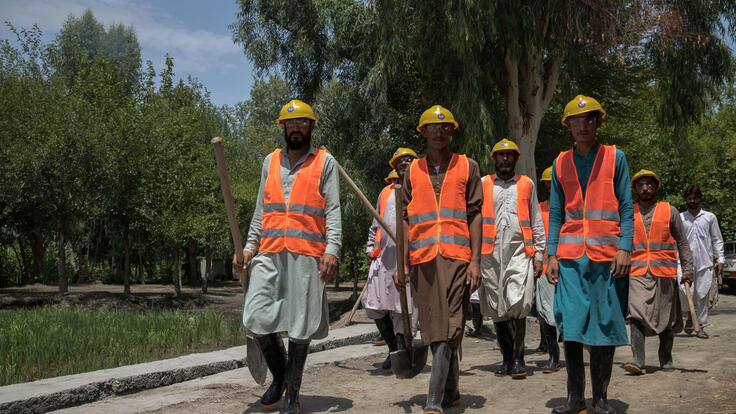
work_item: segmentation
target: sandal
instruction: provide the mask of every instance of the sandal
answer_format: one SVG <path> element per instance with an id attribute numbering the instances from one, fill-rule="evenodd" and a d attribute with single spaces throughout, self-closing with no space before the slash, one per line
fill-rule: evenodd
<path id="1" fill-rule="evenodd" d="M 709 336 L 702 328 L 697 334 L 696 336 L 699 338 L 704 339 L 708 339 L 709 337 Z"/>

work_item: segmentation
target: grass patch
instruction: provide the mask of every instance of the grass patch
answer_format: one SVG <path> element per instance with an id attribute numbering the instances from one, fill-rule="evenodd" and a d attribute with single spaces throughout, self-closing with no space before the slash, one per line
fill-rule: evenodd
<path id="1" fill-rule="evenodd" d="M 219 348 L 245 344 L 245 337 L 240 318 L 223 315 L 213 311 L 186 312 L 175 310 L 155 310 L 144 312 L 133 312 L 113 309 L 89 310 L 47 306 L 32 309 L 0 310 L 0 385 L 4 385 L 127 365 L 161 359 L 189 353 L 207 351 Z"/>

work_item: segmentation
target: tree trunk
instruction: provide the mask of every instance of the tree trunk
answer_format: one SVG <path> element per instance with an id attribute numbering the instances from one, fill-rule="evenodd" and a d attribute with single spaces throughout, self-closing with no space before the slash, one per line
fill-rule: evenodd
<path id="1" fill-rule="evenodd" d="M 194 283 L 193 279 L 198 276 L 198 267 L 196 263 L 196 243 L 193 241 L 189 241 L 187 244 L 187 256 L 188 268 L 187 281 L 190 286 Z"/>
<path id="2" fill-rule="evenodd" d="M 211 272 L 212 257 L 211 256 L 211 250 L 209 246 L 205 246 L 205 271 L 202 277 L 202 293 L 205 294 L 207 293 L 208 284 L 208 280 L 210 276 Z"/>
<path id="3" fill-rule="evenodd" d="M 64 225 L 63 221 L 60 221 L 57 225 L 57 269 L 59 282 L 59 292 L 63 293 L 68 292 L 68 284 L 66 270 L 65 255 L 64 248 L 65 244 Z"/>
<path id="4" fill-rule="evenodd" d="M 33 275 L 32 273 L 34 279 L 39 279 L 46 280 L 45 273 L 44 265 L 45 247 L 43 241 L 43 237 L 41 231 L 37 227 L 30 235 L 33 258 L 34 258 Z"/>
<path id="5" fill-rule="evenodd" d="M 16 278 L 16 283 L 20 284 L 20 279 L 22 278 L 23 270 L 23 260 L 21 256 L 21 249 L 20 244 L 17 249 L 15 245 L 16 244 L 12 244 L 12 249 L 15 255 L 20 271 Z M 2 281 L 3 274 L 0 274 L 0 286 L 4 285 Z M 0 270 L 2 270 L 2 263 L 0 260 Z M 10 283 L 10 278 L 8 275 L 8 286 Z"/>
<path id="6" fill-rule="evenodd" d="M 30 277 L 30 266 L 28 258 L 26 254 L 25 246 L 23 240 L 24 239 L 23 235 L 19 235 L 18 239 L 19 245 L 23 266 L 20 283 L 23 284 L 28 284 Z"/>
<path id="7" fill-rule="evenodd" d="M 145 273 L 142 255 L 142 253 L 140 249 L 137 250 L 138 260 L 138 279 L 142 285 L 145 285 Z"/>
<path id="8" fill-rule="evenodd" d="M 130 261 L 129 240 L 129 236 L 128 225 L 126 222 L 125 227 L 123 232 L 124 254 L 123 282 L 124 284 L 124 294 L 130 294 Z"/>
<path id="9" fill-rule="evenodd" d="M 67 241 L 65 246 L 67 255 L 68 256 L 70 265 L 72 269 L 72 284 L 78 283 L 80 271 L 74 252 L 73 247 L 70 241 Z"/>
<path id="10" fill-rule="evenodd" d="M 181 262 L 180 249 L 176 247 L 175 252 L 174 269 L 172 273 L 173 282 L 174 286 L 175 294 L 176 297 L 180 296 L 181 292 Z"/>

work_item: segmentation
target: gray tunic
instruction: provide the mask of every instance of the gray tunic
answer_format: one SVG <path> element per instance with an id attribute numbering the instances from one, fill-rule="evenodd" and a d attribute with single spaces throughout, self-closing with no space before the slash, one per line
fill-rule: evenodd
<path id="1" fill-rule="evenodd" d="M 628 320 L 638 322 L 647 336 L 657 335 L 666 330 L 671 329 L 676 333 L 682 330 L 681 305 L 678 296 L 678 279 L 671 277 L 656 277 L 648 270 L 644 276 L 629 276 L 629 289 Z M 670 206 L 670 231 L 677 244 L 679 260 L 683 268 L 688 270 L 692 275 L 693 263 L 693 258 L 679 213 L 675 207 Z M 648 235 L 656 204 L 646 209 L 640 203 L 639 208 L 645 228 Z"/>
<path id="2" fill-rule="evenodd" d="M 251 259 L 248 269 L 250 281 L 244 304 L 243 322 L 247 332 L 252 335 L 258 336 L 275 332 L 286 332 L 290 338 L 298 340 L 320 339 L 327 336 L 329 317 L 325 287 L 318 274 L 320 258 L 306 255 L 301 255 L 284 250 L 277 253 L 258 253 Z M 325 253 L 339 257 L 341 242 L 341 225 L 338 172 L 334 158 L 328 152 L 326 156 L 319 189 L 321 195 L 325 198 L 326 232 L 327 245 Z M 262 225 L 264 187 L 268 174 L 271 154 L 264 159 L 260 185 L 254 213 L 249 230 L 247 242 L 244 250 L 256 253 L 259 245 Z M 280 170 L 282 191 L 287 204 L 296 174 L 309 155 L 316 154 L 315 148 L 312 148 L 292 167 L 287 156 L 288 149 L 284 149 Z"/>

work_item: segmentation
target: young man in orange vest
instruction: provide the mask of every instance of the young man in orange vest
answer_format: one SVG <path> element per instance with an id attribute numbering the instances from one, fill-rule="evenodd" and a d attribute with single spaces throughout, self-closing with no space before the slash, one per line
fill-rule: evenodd
<path id="1" fill-rule="evenodd" d="M 379 225 L 377 220 L 373 219 L 369 232 L 366 252 L 371 261 L 367 283 L 361 302 L 367 316 L 373 319 L 390 352 L 396 351 L 400 347 L 405 349 L 405 341 L 399 292 L 395 289 L 392 276 L 396 269 L 396 244 Z M 395 191 L 395 182 L 402 179 L 411 162 L 417 158 L 416 152 L 408 148 L 399 148 L 388 163 L 394 169 L 388 177 L 395 176 L 390 184 L 383 188 L 378 198 L 377 211 L 386 222 L 395 232 L 396 214 Z M 413 334 L 416 330 L 418 316 L 412 294 L 412 289 L 407 287 L 407 300 Z M 382 365 L 382 369 L 391 369 L 390 353 Z"/>
<path id="2" fill-rule="evenodd" d="M 482 276 L 479 292 L 482 313 L 492 318 L 503 357 L 502 366 L 495 372 L 496 376 L 510 376 L 515 379 L 524 378 L 527 374 L 524 358 L 524 343 L 526 328 L 526 318 L 531 310 L 534 294 L 534 280 L 541 275 L 545 242 L 544 229 L 533 181 L 528 176 L 515 174 L 515 166 L 522 153 L 514 142 L 504 139 L 493 147 L 491 157 L 495 164 L 496 173 L 482 178 L 483 193 L 482 222 L 481 272 Z"/>
<path id="3" fill-rule="evenodd" d="M 422 341 L 431 346 L 433 357 L 429 388 L 424 413 L 443 413 L 443 409 L 460 403 L 458 352 L 463 336 L 464 324 L 469 294 L 477 288 L 480 280 L 480 267 L 482 190 L 478 164 L 465 156 L 452 153 L 448 147 L 450 139 L 458 125 L 450 111 L 436 104 L 422 114 L 417 130 L 427 139 L 427 156 L 413 161 L 403 182 L 405 255 L 410 282 L 416 290 Z M 398 279 L 394 273 L 394 280 L 398 288 Z"/>
<path id="4" fill-rule="evenodd" d="M 554 305 L 555 321 L 564 338 L 568 396 L 565 404 L 552 410 L 557 414 L 586 412 L 584 396 L 585 377 L 583 361 L 583 345 L 590 345 L 590 368 L 594 409 L 596 413 L 616 413 L 607 400 L 607 390 L 610 379 L 615 347 L 628 344 L 625 322 L 627 307 L 628 277 L 633 237 L 633 211 L 629 172 L 624 153 L 613 146 L 599 144 L 596 139 L 596 131 L 601 125 L 606 113 L 596 99 L 579 95 L 566 105 L 561 123 L 571 131 L 576 147 L 560 154 L 553 164 L 549 214 L 549 236 L 547 242 L 549 261 L 546 274 L 548 281 L 556 286 Z"/>
<path id="5" fill-rule="evenodd" d="M 283 106 L 276 122 L 284 127 L 285 149 L 277 149 L 265 158 L 256 204 L 243 254 L 245 263 L 239 264 L 233 258 L 233 266 L 249 270 L 250 282 L 244 304 L 243 322 L 248 334 L 257 339 L 274 380 L 259 402 L 266 407 L 274 406 L 280 401 L 285 389 L 286 395 L 280 413 L 300 413 L 299 392 L 303 371 L 311 340 L 324 338 L 328 335 L 329 316 L 325 285 L 336 273 L 341 243 L 341 226 L 338 170 L 334 158 L 324 150 L 315 149 L 311 144 L 311 134 L 318 121 L 311 107 L 302 101 L 293 100 Z M 280 334 L 285 331 L 289 337 L 288 358 Z"/>
<path id="6" fill-rule="evenodd" d="M 623 365 L 626 370 L 636 375 L 645 374 L 645 336 L 659 335 L 659 358 L 660 366 L 665 372 L 674 370 L 672 359 L 673 334 L 682 331 L 683 325 L 677 278 L 678 256 L 683 270 L 681 284 L 693 280 L 693 260 L 679 211 L 667 202 L 659 202 L 655 195 L 661 184 L 660 179 L 653 171 L 642 169 L 632 177 L 632 188 L 638 196 L 639 201 L 634 207 L 634 239 L 629 284 L 628 320 L 630 324 L 633 361 Z"/>
<path id="7" fill-rule="evenodd" d="M 557 341 L 557 333 L 553 310 L 555 286 L 549 283 L 546 277 L 540 277 L 536 279 L 535 296 L 535 305 L 538 317 L 540 328 L 540 346 L 537 350 L 537 354 L 549 353 L 549 359 L 547 363 L 543 368 L 542 373 L 552 373 L 559 370 L 559 347 Z M 547 237 L 549 226 L 549 200 L 546 200 L 539 204 L 540 210 L 545 231 L 545 238 Z M 542 183 L 543 193 L 548 197 L 550 193 L 551 183 L 551 172 L 552 168 L 550 165 L 542 174 L 540 181 Z M 546 272 L 548 261 L 546 250 L 543 262 L 543 273 Z M 544 349 L 540 353 L 540 348 Z"/>

